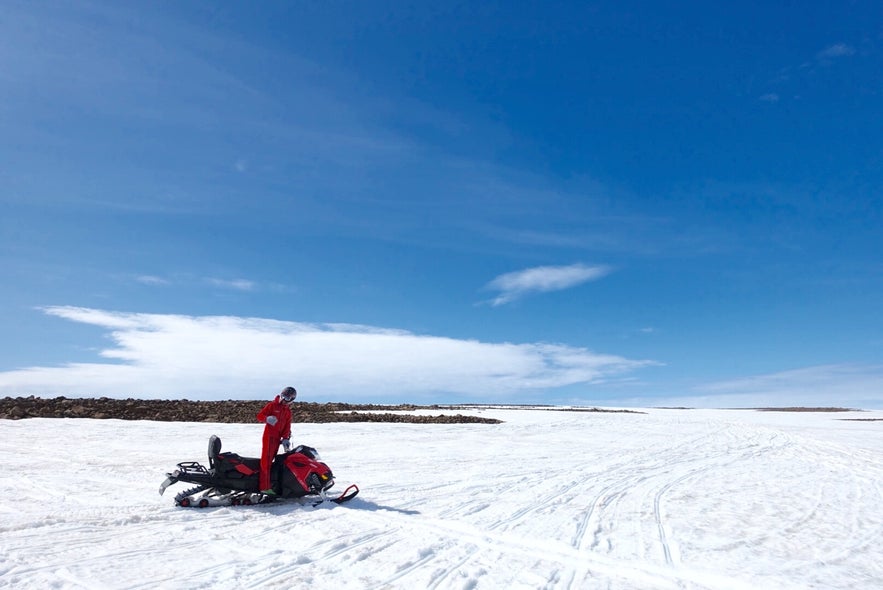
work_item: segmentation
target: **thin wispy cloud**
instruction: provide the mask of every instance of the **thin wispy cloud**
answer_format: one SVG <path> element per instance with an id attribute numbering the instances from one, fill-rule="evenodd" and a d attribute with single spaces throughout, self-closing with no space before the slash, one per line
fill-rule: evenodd
<path id="1" fill-rule="evenodd" d="M 827 47 L 821 51 L 816 56 L 818 60 L 823 61 L 830 60 L 843 57 L 847 57 L 855 54 L 855 49 L 852 47 L 844 43 L 838 43 Z"/>
<path id="2" fill-rule="evenodd" d="M 542 293 L 565 290 L 587 282 L 599 279 L 610 273 L 611 269 L 606 266 L 589 266 L 582 264 L 574 264 L 567 266 L 541 266 L 508 273 L 498 276 L 488 283 L 485 288 L 489 290 L 495 290 L 501 292 L 490 303 L 494 306 L 504 305 L 512 302 L 534 293 Z"/>
<path id="3" fill-rule="evenodd" d="M 804 368 L 709 384 L 696 389 L 700 393 L 734 401 L 741 405 L 795 405 L 811 405 L 815 403 L 867 407 L 866 402 L 870 400 L 879 400 L 883 387 L 883 365 L 831 364 Z"/>
<path id="4" fill-rule="evenodd" d="M 98 353 L 103 360 L 52 367 L 33 367 L 0 373 L 0 393 L 7 395 L 52 395 L 162 398 L 191 397 L 215 399 L 264 397 L 284 384 L 293 383 L 311 400 L 359 399 L 376 401 L 417 399 L 422 395 L 451 394 L 480 401 L 511 400 L 527 394 L 571 385 L 602 383 L 656 363 L 591 352 L 584 348 L 544 343 L 511 344 L 462 340 L 362 325 L 344 324 L 317 324 L 228 316 L 195 316 L 125 313 L 74 307 L 51 307 L 44 310 L 49 315 L 106 329 L 112 344 Z"/>
<path id="5" fill-rule="evenodd" d="M 243 291 L 252 291 L 256 288 L 256 284 L 252 281 L 245 279 L 226 280 L 214 278 L 207 278 L 206 281 L 213 286 L 221 288 Z"/>
<path id="6" fill-rule="evenodd" d="M 679 406 L 709 408 L 807 407 L 843 407 L 868 409 L 881 408 L 881 395 L 883 391 L 883 365 L 851 364 L 830 364 L 810 367 L 705 384 L 694 388 L 689 394 L 683 396 L 635 399 L 629 400 L 629 405 L 648 406 Z"/>
<path id="7" fill-rule="evenodd" d="M 211 277 L 202 278 L 187 274 L 176 275 L 173 280 L 153 275 L 142 275 L 135 278 L 137 282 L 144 285 L 161 287 L 162 286 L 179 285 L 189 286 L 198 285 L 203 286 L 208 285 L 219 289 L 249 292 L 256 291 L 259 287 L 257 282 L 247 279 L 222 279 Z M 281 284 L 271 283 L 261 287 L 276 292 L 288 292 L 292 289 Z"/>
<path id="8" fill-rule="evenodd" d="M 58 100 L 112 120 L 121 116 L 151 134 L 174 127 L 177 140 L 164 142 L 167 159 L 162 175 L 142 165 L 136 156 L 118 158 L 127 166 L 101 178 L 120 189 L 76 199 L 79 207 L 189 216 L 210 213 L 213 218 L 254 214 L 274 225 L 284 218 L 289 225 L 406 243 L 436 241 L 447 245 L 452 230 L 463 231 L 462 248 L 478 248 L 488 237 L 476 226 L 497 224 L 500 210 L 507 210 L 507 222 L 529 231 L 540 224 L 537 218 L 557 215 L 552 202 L 585 203 L 587 198 L 605 199 L 610 188 L 590 181 L 571 194 L 550 185 L 546 176 L 512 169 L 480 155 L 466 158 L 444 147 L 448 141 L 460 145 L 467 132 L 478 154 L 496 152 L 495 142 L 508 140 L 509 130 L 493 121 L 469 119 L 410 98 L 396 97 L 394 113 L 389 112 L 389 98 L 366 89 L 357 74 L 313 62 L 307 57 L 268 50 L 263 44 L 212 35 L 211 31 L 178 23 L 174 29 L 159 25 L 153 12 L 102 4 L 44 15 L 52 26 L 53 35 L 24 35 L 9 47 L 21 47 L 11 61 L 23 70 L 23 81 L 2 88 L 18 95 L 24 108 L 36 92 L 46 92 L 45 100 Z M 564 247 L 634 248 L 625 237 L 633 226 L 606 219 L 592 224 L 576 223 L 565 236 L 536 236 L 537 240 Z M 272 93 L 232 63 L 272 64 L 284 70 L 287 84 L 272 85 Z M 216 120 L 230 121 L 232 132 L 247 148 L 230 154 Z M 205 161 L 222 163 L 225 175 L 189 181 Z M 101 35 L 89 35 L 97 23 L 121 23 L 139 21 L 138 33 L 120 36 L 119 27 L 104 25 Z M 217 47 L 220 66 L 204 59 L 199 47 Z M 143 88 L 155 89 L 152 109 L 143 108 Z M 27 196 L 31 199 L 57 199 L 55 191 L 43 190 Z M 73 176 L 65 181 L 79 186 L 80 166 L 64 167 Z M 69 72 L 88 73 L 88 83 L 72 83 Z M 109 49 L 125 43 L 130 50 L 120 55 Z M 430 130 L 429 139 L 404 130 Z M 279 188 L 297 186 L 297 199 Z M 87 45 L 74 43 L 80 37 L 93 40 Z M 59 86 L 44 89 L 44 78 Z M 38 78 L 24 75 L 30 72 L 44 72 Z M 414 207 L 418 194 L 424 201 Z M 161 112 L 163 125 L 155 125 Z"/>
<path id="9" fill-rule="evenodd" d="M 819 75 L 821 71 L 831 66 L 836 62 L 857 54 L 855 48 L 845 43 L 836 43 L 827 46 L 808 59 L 796 66 L 783 67 L 773 81 L 780 89 L 786 84 L 795 85 Z M 776 103 L 783 99 L 781 92 L 770 91 L 763 94 L 758 98 L 761 102 Z M 784 94 L 786 98 L 794 94 L 793 90 Z"/>
<path id="10" fill-rule="evenodd" d="M 136 278 L 137 282 L 147 285 L 154 286 L 165 286 L 170 284 L 170 281 L 163 278 L 151 275 L 143 275 Z"/>

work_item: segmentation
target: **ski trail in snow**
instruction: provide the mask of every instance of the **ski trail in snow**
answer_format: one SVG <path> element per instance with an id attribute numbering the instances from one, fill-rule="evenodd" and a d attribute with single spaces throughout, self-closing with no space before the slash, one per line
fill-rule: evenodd
<path id="1" fill-rule="evenodd" d="M 633 456 L 608 468 L 604 485 L 594 496 L 592 503 L 582 519 L 572 540 L 572 546 L 581 549 L 586 548 L 586 534 L 591 529 L 592 535 L 588 548 L 595 549 L 606 545 L 608 550 L 612 548 L 608 533 L 613 529 L 617 521 L 616 514 L 630 507 L 620 505 L 642 501 L 632 498 L 637 491 L 645 490 L 644 495 L 653 494 L 653 512 L 664 554 L 668 555 L 666 561 L 670 561 L 670 555 L 664 535 L 661 508 L 662 497 L 668 489 L 692 476 L 699 476 L 712 466 L 702 461 L 698 461 L 689 456 L 682 458 L 687 451 L 702 445 L 712 434 L 705 434 L 687 441 L 683 441 L 671 448 L 657 449 L 658 456 L 666 458 L 661 462 L 653 456 L 650 461 L 644 456 Z M 692 470 L 672 479 L 672 473 L 681 464 L 693 465 Z"/>
<path id="2" fill-rule="evenodd" d="M 679 443 L 670 448 L 660 448 L 653 457 L 636 458 L 611 467 L 609 482 L 598 490 L 590 506 L 576 528 L 571 544 L 577 548 L 614 555 L 618 554 L 612 539 L 617 536 L 616 528 L 623 522 L 641 523 L 645 521 L 635 518 L 623 518 L 627 514 L 653 514 L 652 528 L 635 527 L 630 538 L 640 541 L 634 550 L 650 560 L 658 547 L 664 565 L 674 568 L 682 568 L 677 534 L 669 523 L 666 505 L 667 498 L 673 490 L 701 487 L 703 478 L 715 477 L 717 472 L 731 468 L 741 463 L 754 461 L 766 454 L 778 452 L 789 443 L 787 439 L 764 429 L 725 429 Z M 574 573 L 572 587 L 578 589 L 586 571 Z M 655 460 L 656 455 L 664 459 Z"/>
<path id="3" fill-rule="evenodd" d="M 577 550 L 565 544 L 544 542 L 540 540 L 522 538 L 518 536 L 473 528 L 449 521 L 421 519 L 419 523 L 406 525 L 410 529 L 424 529 L 430 531 L 435 538 L 444 537 L 455 539 L 461 545 L 465 542 L 475 550 L 542 561 L 550 561 L 562 565 L 581 561 L 590 571 L 619 579 L 624 579 L 656 588 L 680 587 L 680 582 L 689 582 L 705 588 L 707 583 L 722 584 L 729 588 L 740 589 L 754 588 L 750 583 L 743 583 L 736 579 L 716 575 L 709 572 L 694 572 L 687 570 L 674 572 L 667 568 L 650 564 L 616 560 Z M 436 552 L 424 549 L 419 552 L 419 560 L 407 563 L 405 567 L 380 583 L 379 587 L 396 582 L 406 574 L 437 557 Z M 458 564 L 445 569 L 445 575 L 449 575 Z"/>

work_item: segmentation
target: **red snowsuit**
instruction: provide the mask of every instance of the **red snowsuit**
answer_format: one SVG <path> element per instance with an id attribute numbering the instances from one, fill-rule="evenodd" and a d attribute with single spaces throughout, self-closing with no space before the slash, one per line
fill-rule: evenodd
<path id="1" fill-rule="evenodd" d="M 291 424 L 291 411 L 288 405 L 282 401 L 277 395 L 274 400 L 269 402 L 257 415 L 257 419 L 265 425 L 260 466 L 260 490 L 265 490 L 271 488 L 271 478 L 270 471 L 281 440 L 290 438 Z M 266 424 L 267 416 L 274 416 L 278 419 L 275 425 Z"/>

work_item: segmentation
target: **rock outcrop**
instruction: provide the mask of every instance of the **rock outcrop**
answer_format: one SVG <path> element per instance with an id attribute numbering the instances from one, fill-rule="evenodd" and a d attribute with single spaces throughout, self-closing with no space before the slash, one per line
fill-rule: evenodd
<path id="1" fill-rule="evenodd" d="M 42 398 L 31 396 L 14 398 L 8 397 L 0 399 L 0 419 L 53 418 L 77 418 L 226 423 L 254 423 L 259 412 L 267 400 L 238 400 L 216 401 L 117 399 L 104 397 L 96 398 Z M 296 402 L 292 407 L 292 421 L 297 423 L 361 422 L 428 423 L 499 423 L 499 420 L 466 415 L 418 415 L 412 412 L 418 409 L 438 409 L 438 406 L 425 406 L 403 405 L 391 406 L 367 404 L 323 403 Z"/>

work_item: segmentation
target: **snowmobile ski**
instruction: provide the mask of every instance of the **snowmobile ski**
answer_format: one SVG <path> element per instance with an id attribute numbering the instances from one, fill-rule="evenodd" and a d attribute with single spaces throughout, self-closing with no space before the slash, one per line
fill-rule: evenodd
<path id="1" fill-rule="evenodd" d="M 355 484 L 350 484 L 340 495 L 335 498 L 330 498 L 323 494 L 321 498 L 311 503 L 315 507 L 327 502 L 331 502 L 337 504 L 343 504 L 354 498 L 359 492 L 359 487 Z"/>

